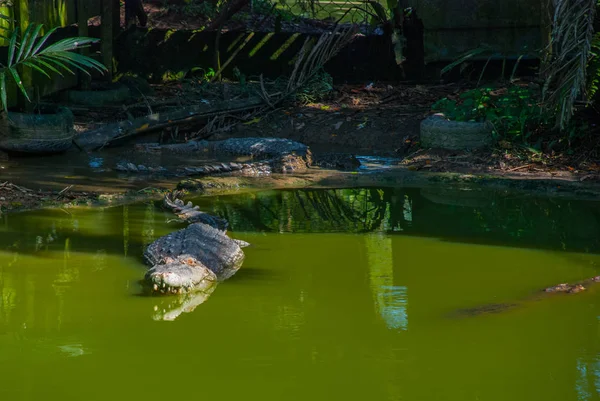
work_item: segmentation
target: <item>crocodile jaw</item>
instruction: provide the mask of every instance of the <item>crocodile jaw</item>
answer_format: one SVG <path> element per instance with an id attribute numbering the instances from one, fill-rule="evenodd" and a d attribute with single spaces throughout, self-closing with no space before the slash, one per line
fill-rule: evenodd
<path id="1" fill-rule="evenodd" d="M 217 280 L 216 275 L 203 264 L 192 258 L 178 258 L 174 260 L 170 260 L 165 263 L 155 265 L 145 274 L 145 280 L 153 293 L 168 294 L 178 294 L 196 291 L 204 291 L 213 286 Z"/>

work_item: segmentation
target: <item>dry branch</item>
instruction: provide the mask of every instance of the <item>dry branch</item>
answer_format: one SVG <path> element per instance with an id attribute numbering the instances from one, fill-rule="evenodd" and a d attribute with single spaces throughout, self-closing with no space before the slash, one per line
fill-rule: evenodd
<path id="1" fill-rule="evenodd" d="M 338 25 L 332 33 L 325 33 L 321 35 L 313 46 L 311 46 L 312 38 L 307 38 L 297 56 L 293 71 L 288 81 L 286 90 L 274 99 L 275 95 L 270 95 L 265 92 L 263 87 L 261 97 L 270 99 L 269 105 L 273 108 L 279 103 L 294 93 L 300 88 L 308 83 L 313 76 L 332 58 L 342 49 L 353 40 L 358 30 L 357 26 L 343 27 Z"/>
<path id="2" fill-rule="evenodd" d="M 88 150 L 92 150 L 100 148 L 118 140 L 137 135 L 141 135 L 163 129 L 168 127 L 192 123 L 196 123 L 223 114 L 232 113 L 250 110 L 263 106 L 264 104 L 262 99 L 258 97 L 243 99 L 221 102 L 211 105 L 196 105 L 184 108 L 173 112 L 165 113 L 158 113 L 138 118 L 131 121 L 125 121 L 113 124 L 109 124 L 100 128 L 82 133 L 75 141 L 78 147 Z"/>
<path id="3" fill-rule="evenodd" d="M 170 113 L 157 113 L 127 121 L 107 125 L 97 129 L 84 132 L 76 139 L 75 143 L 80 149 L 91 150 L 101 148 L 119 140 L 160 130 L 168 127 L 194 123 L 206 122 L 205 128 L 196 134 L 206 134 L 221 129 L 225 126 L 224 118 L 232 114 L 254 110 L 256 114 L 265 113 L 267 104 L 271 109 L 275 109 L 277 105 L 310 81 L 313 76 L 333 57 L 344 47 L 352 41 L 357 31 L 356 27 L 343 27 L 337 26 L 333 32 L 321 35 L 314 46 L 310 47 L 310 38 L 306 41 L 299 53 L 291 76 L 285 89 L 274 94 L 268 94 L 261 75 L 259 96 L 246 99 L 240 99 L 220 102 L 213 105 L 193 105 Z"/>

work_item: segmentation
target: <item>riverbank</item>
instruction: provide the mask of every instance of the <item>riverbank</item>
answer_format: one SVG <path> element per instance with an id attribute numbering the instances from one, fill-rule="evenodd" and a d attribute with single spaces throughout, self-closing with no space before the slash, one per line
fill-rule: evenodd
<path id="1" fill-rule="evenodd" d="M 167 185 L 109 192 L 100 190 L 103 184 L 98 182 L 99 191 L 79 191 L 76 183 L 60 191 L 54 190 L 42 190 L 20 186 L 8 182 L 0 183 L 0 214 L 44 208 L 106 207 L 152 199 L 161 199 L 168 191 L 177 188 L 199 195 L 214 195 L 276 189 L 315 188 L 403 187 L 440 188 L 447 190 L 472 191 L 497 190 L 525 194 L 536 197 L 595 200 L 600 199 L 600 182 L 596 179 L 587 179 L 579 173 L 556 174 L 520 171 L 514 171 L 505 173 L 491 172 L 486 173 L 415 171 L 410 165 L 374 169 L 363 172 L 345 172 L 315 168 L 306 173 L 293 175 L 274 174 L 267 177 L 252 177 L 216 176 L 197 179 L 190 178 L 180 181 L 175 179 Z"/>
<path id="2" fill-rule="evenodd" d="M 600 195 L 600 141 L 572 142 L 573 147 L 559 152 L 540 152 L 526 146 L 500 140 L 493 148 L 475 151 L 456 151 L 420 148 L 419 123 L 430 114 L 431 104 L 444 96 L 457 97 L 470 86 L 463 84 L 447 84 L 431 85 L 368 83 L 364 85 L 339 85 L 318 101 L 294 101 L 273 110 L 247 114 L 202 124 L 184 125 L 129 138 L 127 142 L 95 152 L 85 152 L 74 149 L 65 154 L 46 157 L 15 158 L 0 154 L 2 177 L 0 189 L 0 211 L 5 212 L 50 207 L 100 206 L 138 201 L 150 197 L 160 198 L 166 191 L 177 187 L 177 177 L 122 174 L 115 171 L 115 166 L 124 159 L 135 164 L 166 163 L 172 168 L 204 162 L 205 154 L 157 159 L 157 154 L 142 151 L 136 144 L 148 142 L 176 142 L 193 139 L 219 140 L 240 137 L 264 137 L 287 138 L 309 145 L 314 153 L 345 153 L 357 156 L 363 165 L 353 172 L 341 172 L 312 167 L 307 174 L 256 178 L 218 177 L 185 181 L 186 188 L 210 193 L 260 189 L 321 187 L 467 185 L 473 189 L 488 188 L 531 192 L 536 195 L 594 199 Z M 132 117 L 137 118 L 151 112 L 169 112 L 183 106 L 218 103 L 247 97 L 252 87 L 229 82 L 206 85 L 193 80 L 152 85 L 142 101 L 121 106 L 73 107 L 78 133 Z"/>

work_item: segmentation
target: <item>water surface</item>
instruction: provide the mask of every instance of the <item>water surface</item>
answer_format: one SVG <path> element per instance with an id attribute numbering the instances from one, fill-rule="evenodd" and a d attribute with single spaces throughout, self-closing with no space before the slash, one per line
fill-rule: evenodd
<path id="1" fill-rule="evenodd" d="M 254 400 L 598 400 L 600 384 L 599 291 L 526 302 L 503 313 L 459 317 L 454 311 L 492 303 L 519 302 L 547 285 L 599 275 L 598 203 L 541 199 L 494 192 L 373 188 L 359 190 L 313 191 L 277 191 L 197 199 L 203 208 L 231 220 L 233 236 L 251 242 L 243 268 L 231 279 L 219 285 L 205 303 L 169 322 L 154 319 L 169 303 L 162 298 L 140 297 L 138 281 L 143 275 L 142 251 L 151 241 L 182 226 L 168 221 L 173 216 L 151 203 L 103 209 L 50 210 L 4 216 L 0 226 L 0 400 L 156 400 L 169 399 Z"/>

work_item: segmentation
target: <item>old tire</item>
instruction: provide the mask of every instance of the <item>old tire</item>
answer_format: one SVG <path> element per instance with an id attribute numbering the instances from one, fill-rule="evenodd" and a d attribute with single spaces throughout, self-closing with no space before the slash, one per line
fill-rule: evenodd
<path id="1" fill-rule="evenodd" d="M 488 122 L 468 122 L 450 121 L 442 113 L 431 116 L 421 122 L 420 131 L 420 140 L 422 146 L 432 148 L 440 148 L 454 150 L 462 150 L 477 149 L 487 147 L 491 145 L 493 140 L 492 136 L 493 126 Z"/>
<path id="2" fill-rule="evenodd" d="M 131 91 L 129 87 L 119 83 L 106 86 L 100 86 L 93 90 L 68 90 L 66 93 L 66 100 L 70 103 L 84 106 L 97 107 L 101 107 L 105 105 L 116 105 L 125 103 L 131 97 Z"/>
<path id="3" fill-rule="evenodd" d="M 73 114 L 67 107 L 53 107 L 49 106 L 34 113 L 28 113 L 8 112 L 8 118 L 0 119 L 0 149 L 13 153 L 43 154 L 62 153 L 71 147 L 74 134 L 74 119 Z"/>

